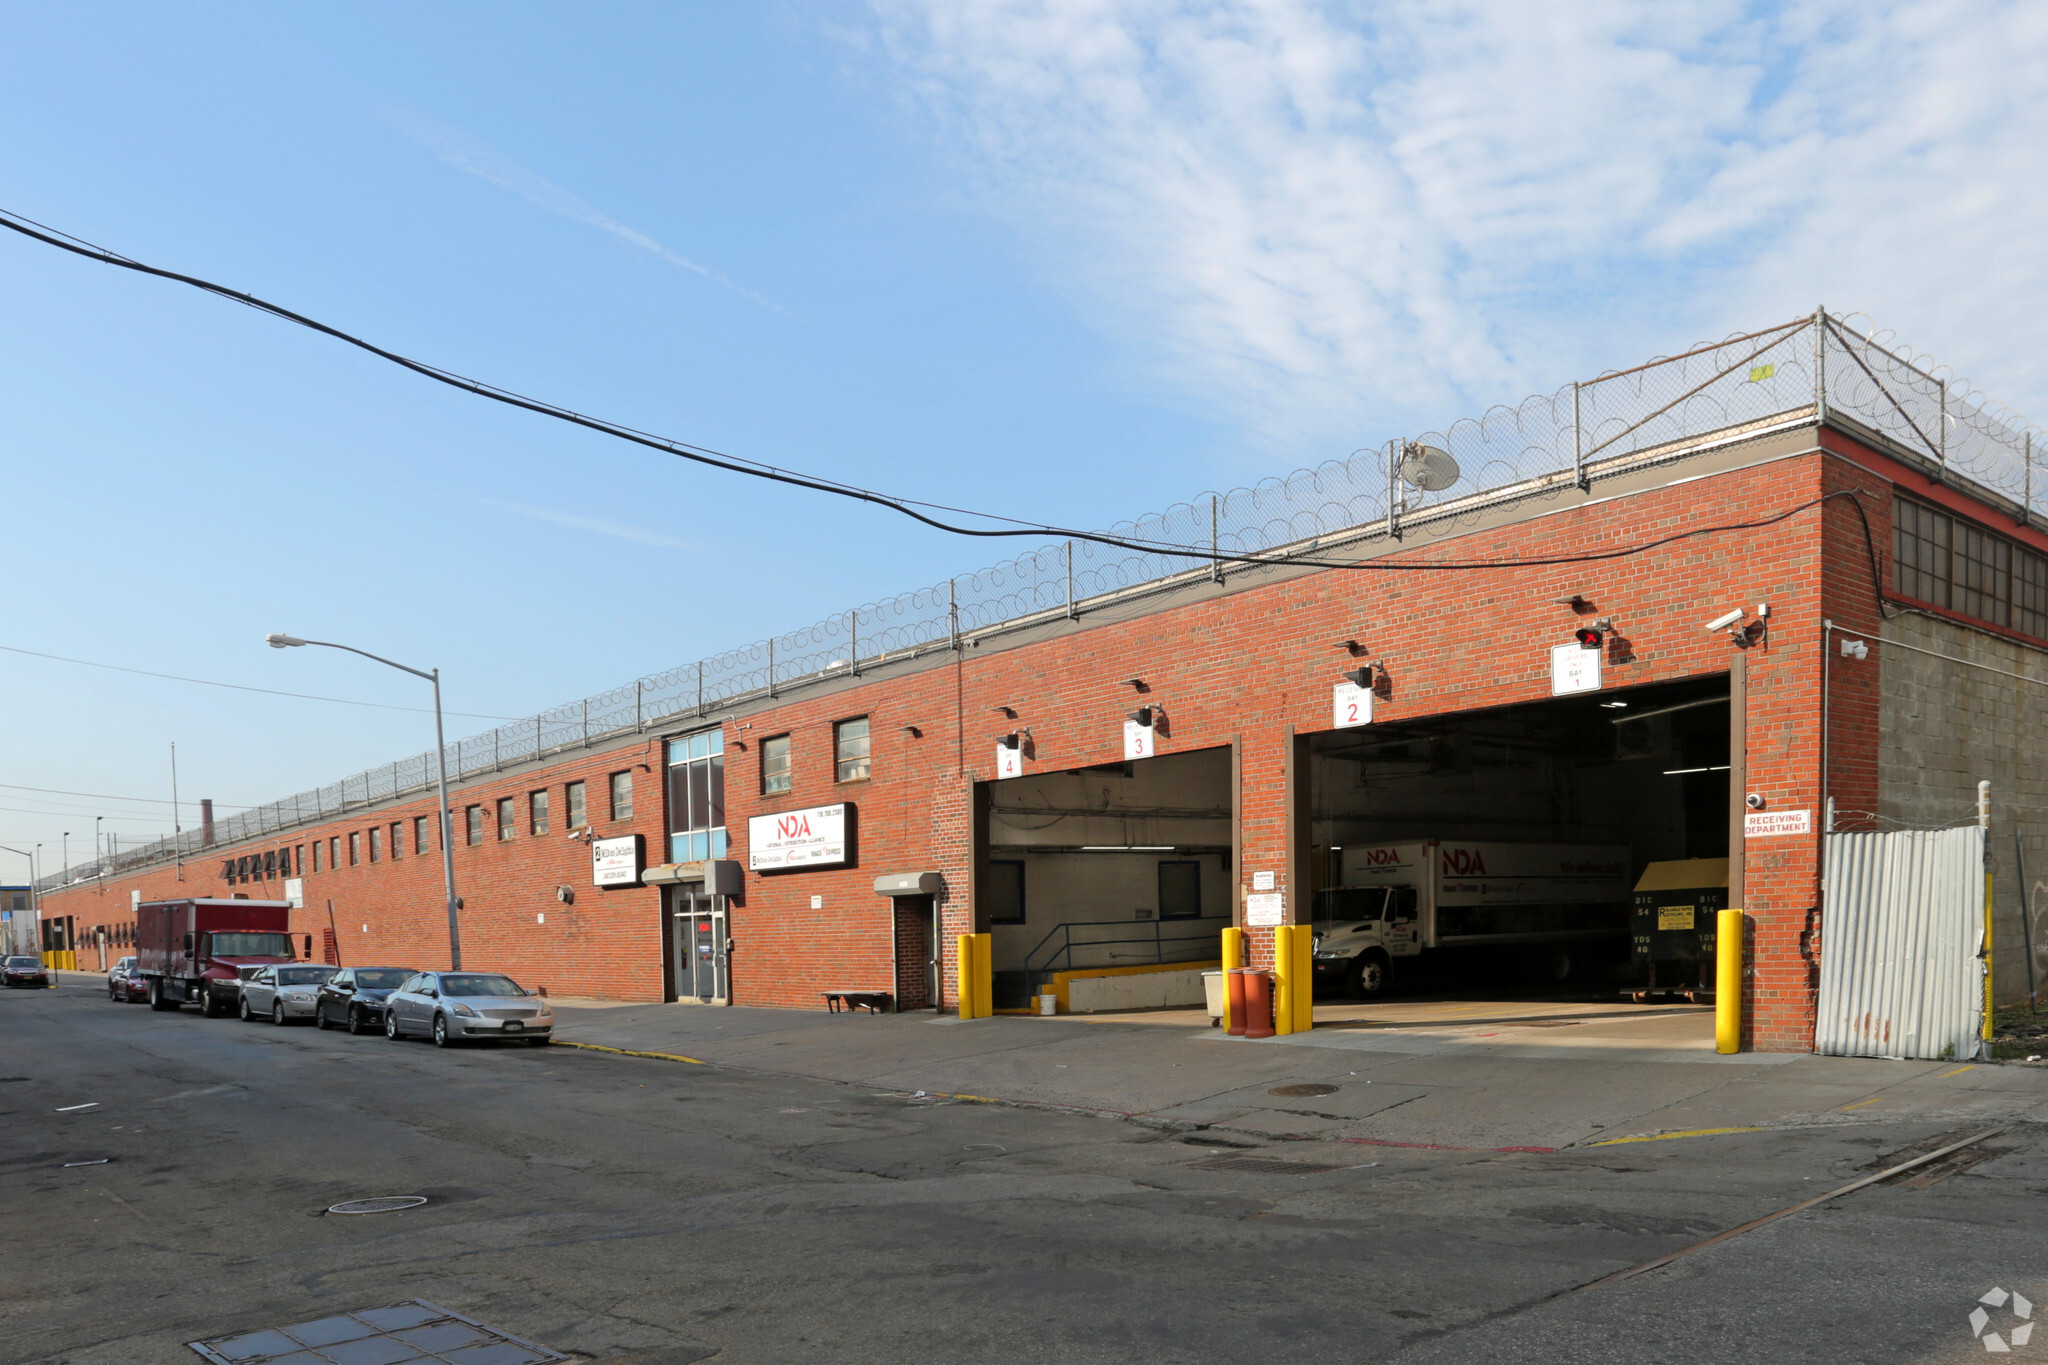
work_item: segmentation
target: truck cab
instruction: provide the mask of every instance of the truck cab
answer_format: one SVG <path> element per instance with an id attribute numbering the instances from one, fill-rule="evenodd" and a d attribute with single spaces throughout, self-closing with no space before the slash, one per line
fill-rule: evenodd
<path id="1" fill-rule="evenodd" d="M 1313 903 L 1313 962 L 1316 981 L 1337 983 L 1355 996 L 1370 998 L 1384 992 L 1394 958 L 1418 956 L 1422 950 L 1417 891 L 1414 886 L 1336 886 L 1317 893 Z"/>

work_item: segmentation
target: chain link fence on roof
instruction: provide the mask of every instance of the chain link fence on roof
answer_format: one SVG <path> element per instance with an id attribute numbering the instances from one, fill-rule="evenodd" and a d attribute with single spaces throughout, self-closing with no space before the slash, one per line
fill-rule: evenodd
<path id="1" fill-rule="evenodd" d="M 835 615 L 804 628 L 737 648 L 451 743 L 446 751 L 451 782 L 650 728 L 673 729 L 727 708 L 937 650 L 1018 624 L 1081 615 L 1111 601 L 1259 569 L 1237 556 L 1284 564 L 1390 536 L 1451 534 L 1506 502 L 1558 495 L 1718 433 L 1734 440 L 1779 426 L 1811 423 L 1822 408 L 1938 463 L 1945 471 L 2033 510 L 2032 428 L 1860 316 L 1818 313 L 1587 380 L 1286 476 L 1199 497 L 1106 531 L 1124 545 L 1058 538 L 1006 562 Z M 210 831 L 213 844 L 236 844 L 432 788 L 432 752 L 404 759 L 222 819 Z M 42 889 L 200 853 L 205 833 L 195 830 L 43 878 Z"/>

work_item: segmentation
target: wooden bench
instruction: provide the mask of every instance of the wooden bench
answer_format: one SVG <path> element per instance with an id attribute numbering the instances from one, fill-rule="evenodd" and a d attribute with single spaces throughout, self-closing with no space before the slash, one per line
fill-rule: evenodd
<path id="1" fill-rule="evenodd" d="M 830 1013 L 838 1013 L 843 1005 L 851 1013 L 864 1008 L 873 1013 L 883 1012 L 890 1003 L 891 995 L 888 991 L 854 988 L 844 988 L 822 991 Z"/>

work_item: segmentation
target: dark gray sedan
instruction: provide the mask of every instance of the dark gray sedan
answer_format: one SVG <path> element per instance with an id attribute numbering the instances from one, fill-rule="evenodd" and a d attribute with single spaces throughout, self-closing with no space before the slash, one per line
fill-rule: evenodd
<path id="1" fill-rule="evenodd" d="M 382 1031 L 385 1002 L 392 992 L 416 974 L 416 969 L 399 967 L 344 968 L 322 986 L 316 998 L 314 1018 L 319 1028 L 344 1027 L 352 1035 Z"/>
<path id="2" fill-rule="evenodd" d="M 470 972 L 426 972 L 411 977 L 386 999 L 384 1033 L 389 1040 L 422 1033 L 431 1037 L 437 1046 L 447 1047 L 464 1040 L 488 1038 L 525 1041 L 534 1047 L 550 1043 L 554 1019 L 547 999 L 529 993 L 510 978 L 499 974 Z"/>

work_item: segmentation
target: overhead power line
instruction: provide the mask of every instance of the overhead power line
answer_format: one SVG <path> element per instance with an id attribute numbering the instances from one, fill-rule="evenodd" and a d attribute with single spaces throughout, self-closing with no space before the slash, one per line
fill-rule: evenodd
<path id="1" fill-rule="evenodd" d="M 71 658 L 0 644 L 0 650 L 77 665 L 187 683 L 280 696 L 379 709 L 397 710 L 419 714 L 432 714 L 432 709 L 327 697 L 211 680 L 205 680 Z M 521 718 L 450 711 L 442 714 L 470 718 L 506 721 Z"/>
<path id="2" fill-rule="evenodd" d="M 640 430 L 499 387 L 403 355 L 262 298 L 202 278 L 143 263 L 8 210 L 0 208 L 0 226 L 75 255 L 134 272 L 186 284 L 336 339 L 429 379 L 485 399 L 552 418 L 711 467 L 873 504 L 943 531 L 976 538 L 1057 537 L 1206 562 L 1411 573 L 1448 572 L 1572 565 L 1624 558 L 1690 538 L 1722 532 L 1761 529 L 1836 497 L 1849 497 L 1863 523 L 1863 535 L 1875 563 L 1875 549 L 1860 500 L 1853 492 L 1830 493 L 1763 520 L 1694 528 L 1634 546 L 1599 553 L 1496 560 L 1389 560 L 1337 561 L 1296 557 L 1281 553 L 1246 554 L 1069 528 L 890 495 L 824 477 L 809 475 Z M 996 528 L 959 526 L 926 514 L 918 508 L 1006 524 Z"/>
<path id="3" fill-rule="evenodd" d="M 0 783 L 0 789 L 89 798 L 164 805 L 175 804 L 168 798 L 145 798 L 96 793 L 88 793 L 57 789 L 51 789 L 13 784 Z M 215 809 L 249 809 L 253 807 L 213 801 Z M 175 803 L 184 806 L 197 806 L 197 801 L 189 800 Z"/>

